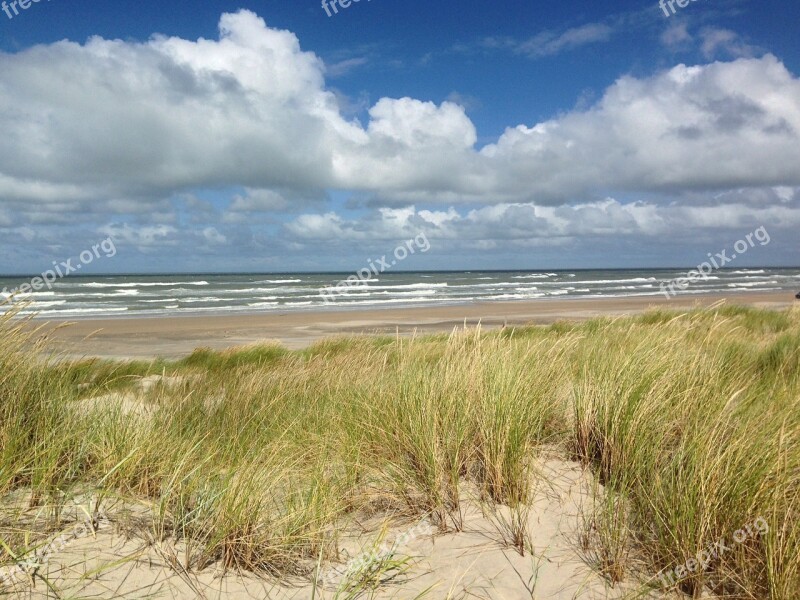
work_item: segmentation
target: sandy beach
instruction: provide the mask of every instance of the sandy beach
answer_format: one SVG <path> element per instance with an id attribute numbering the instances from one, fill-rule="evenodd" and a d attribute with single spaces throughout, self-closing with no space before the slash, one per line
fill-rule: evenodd
<path id="1" fill-rule="evenodd" d="M 454 327 L 480 324 L 487 329 L 528 324 L 546 324 L 561 320 L 581 320 L 601 316 L 616 316 L 640 313 L 652 308 L 681 309 L 711 305 L 722 301 L 772 309 L 786 308 L 796 302 L 790 293 L 754 293 L 723 295 L 687 296 L 670 299 L 654 297 L 576 299 L 481 303 L 452 306 L 421 307 L 351 311 L 302 311 L 255 314 L 205 315 L 201 316 L 95 319 L 68 321 L 35 322 L 34 326 L 41 326 L 59 349 L 73 357 L 87 356 L 109 358 L 183 357 L 199 347 L 222 349 L 266 341 L 277 341 L 290 349 L 303 348 L 321 339 L 341 335 L 407 335 L 451 331 Z"/>

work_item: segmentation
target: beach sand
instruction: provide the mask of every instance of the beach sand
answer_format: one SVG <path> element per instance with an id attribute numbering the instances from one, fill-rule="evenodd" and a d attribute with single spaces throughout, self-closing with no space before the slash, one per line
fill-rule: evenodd
<path id="1" fill-rule="evenodd" d="M 636 597 L 663 600 L 676 597 L 667 592 L 647 587 L 647 578 L 619 583 L 612 587 L 592 566 L 592 557 L 581 552 L 579 541 L 582 522 L 592 510 L 592 477 L 580 464 L 546 457 L 535 466 L 543 479 L 537 484 L 525 518 L 530 536 L 524 557 L 508 544 L 507 537 L 511 513 L 507 507 L 497 505 L 493 512 L 476 498 L 477 492 L 465 493 L 461 505 L 462 530 L 437 533 L 426 521 L 401 524 L 377 517 L 353 526 L 340 542 L 343 556 L 356 560 L 374 555 L 380 530 L 388 526 L 384 548 L 394 547 L 398 559 L 408 560 L 408 571 L 376 589 L 369 595 L 350 596 L 336 591 L 341 582 L 329 565 L 323 570 L 325 585 L 314 591 L 313 575 L 282 579 L 221 570 L 219 565 L 199 571 L 183 569 L 181 563 L 187 549 L 184 542 L 149 543 L 130 533 L 131 524 L 141 512 L 140 507 L 116 508 L 95 534 L 81 536 L 51 558 L 42 570 L 53 588 L 84 598 L 170 598 L 175 600 L 216 599 L 331 600 L 354 597 L 381 600 L 441 599 L 512 600 L 548 599 L 567 600 L 610 600 Z M 49 598 L 47 587 L 34 589 L 23 578 L 8 591 L 33 600 Z M 336 566 L 344 574 L 348 565 L 344 561 Z M 313 574 L 314 563 L 305 565 Z"/>
<path id="2" fill-rule="evenodd" d="M 337 311 L 294 311 L 247 314 L 97 319 L 70 321 L 36 322 L 53 342 L 52 346 L 72 357 L 131 358 L 181 358 L 199 347 L 221 349 L 274 340 L 291 349 L 303 348 L 321 339 L 343 335 L 409 335 L 451 331 L 454 327 L 480 325 L 488 329 L 529 324 L 546 324 L 561 320 L 581 320 L 599 316 L 616 316 L 640 313 L 652 308 L 681 310 L 699 306 L 708 306 L 722 301 L 773 309 L 787 308 L 796 302 L 791 293 L 760 293 L 755 292 L 725 295 L 681 296 L 671 299 L 659 296 L 618 298 L 567 299 L 465 304 L 466 305 Z"/>

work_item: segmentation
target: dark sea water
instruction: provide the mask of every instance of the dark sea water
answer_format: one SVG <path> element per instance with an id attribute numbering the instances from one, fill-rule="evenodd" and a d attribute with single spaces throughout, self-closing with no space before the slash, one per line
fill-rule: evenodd
<path id="1" fill-rule="evenodd" d="M 687 276 L 685 270 L 597 270 L 506 272 L 455 272 L 385 273 L 351 287 L 334 288 L 350 274 L 204 275 L 157 276 L 69 276 L 55 282 L 52 287 L 15 296 L 16 302 L 31 302 L 22 309 L 24 314 L 35 313 L 43 318 L 120 317 L 246 312 L 263 313 L 303 310 L 333 310 L 559 298 L 584 298 L 642 296 L 664 297 L 659 283 Z M 797 293 L 800 289 L 800 268 L 755 268 L 719 270 L 679 291 L 678 296 L 757 291 Z M 31 278 L 0 278 L 0 289 L 14 290 Z M 0 313 L 8 309 L 7 304 L 0 307 Z M 9 292 L 0 292 L 0 300 Z"/>

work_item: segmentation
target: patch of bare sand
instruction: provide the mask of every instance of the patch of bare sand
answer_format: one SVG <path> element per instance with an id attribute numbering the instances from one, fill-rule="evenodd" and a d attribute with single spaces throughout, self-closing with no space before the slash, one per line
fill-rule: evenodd
<path id="1" fill-rule="evenodd" d="M 127 417 L 148 417 L 155 410 L 155 406 L 148 403 L 135 394 L 120 392 L 113 392 L 81 400 L 75 403 L 75 410 L 82 414 L 95 414 L 104 412 L 113 413 L 118 413 Z"/>
<path id="2" fill-rule="evenodd" d="M 111 392 L 79 400 L 75 404 L 75 410 L 80 414 L 118 413 L 127 417 L 150 417 L 158 408 L 156 392 L 161 387 L 171 389 L 177 388 L 191 379 L 187 377 L 173 377 L 156 375 L 139 378 L 132 390 Z M 205 404 L 210 409 L 219 404 L 223 398 L 220 394 L 207 400 Z"/>
<path id="3" fill-rule="evenodd" d="M 410 599 L 417 598 L 489 599 L 496 600 L 636 598 L 667 598 L 667 594 L 649 591 L 632 581 L 612 587 L 585 561 L 578 546 L 583 516 L 592 510 L 591 476 L 575 463 L 552 459 L 541 463 L 539 483 L 527 517 L 529 550 L 524 556 L 505 542 L 510 512 L 506 507 L 490 509 L 466 493 L 461 510 L 462 531 L 441 534 L 426 532 L 422 535 L 403 535 L 419 523 L 394 523 L 384 539 L 391 546 L 399 539 L 395 556 L 411 557 L 409 570 L 370 594 L 340 598 Z M 184 568 L 185 545 L 144 541 L 140 535 L 125 535 L 119 526 L 111 526 L 71 543 L 40 569 L 39 575 L 48 579 L 50 590 L 40 577 L 15 583 L 14 598 L 52 598 L 54 589 L 64 598 L 133 598 L 210 599 L 224 598 L 294 600 L 337 598 L 334 585 L 313 591 L 312 577 L 280 581 L 248 574 L 221 573 L 218 567 L 191 573 Z M 368 554 L 380 541 L 381 520 L 373 519 L 355 528 L 341 543 L 343 561 Z M 323 572 L 328 571 L 338 565 L 324 565 Z"/>

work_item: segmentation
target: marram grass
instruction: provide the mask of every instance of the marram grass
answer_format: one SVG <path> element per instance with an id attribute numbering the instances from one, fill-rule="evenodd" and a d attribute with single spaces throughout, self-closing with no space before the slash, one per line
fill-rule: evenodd
<path id="1" fill-rule="evenodd" d="M 633 578 L 652 588 L 668 587 L 694 597 L 795 599 L 800 586 L 800 314 L 725 306 L 687 313 L 653 312 L 635 317 L 488 332 L 469 330 L 415 339 L 369 338 L 327 340 L 299 353 L 268 345 L 223 352 L 200 350 L 180 362 L 47 361 L 36 333 L 11 315 L 0 317 L 0 476 L 0 564 L 7 564 L 46 536 L 69 498 L 86 493 L 145 506 L 150 516 L 148 537 L 185 541 L 184 568 L 201 569 L 214 565 L 276 577 L 313 577 L 319 564 L 340 560 L 339 539 L 355 515 L 386 515 L 429 520 L 442 531 L 460 529 L 462 489 L 468 483 L 485 502 L 523 511 L 538 477 L 536 462 L 544 453 L 580 461 L 595 474 L 598 489 L 595 513 L 585 516 L 584 542 L 595 566 L 610 582 Z M 726 549 L 692 570 L 679 567 L 722 539 Z M 759 518 L 769 528 L 737 543 L 732 536 Z M 165 375 L 162 383 L 142 391 L 141 378 Z M 524 553 L 524 531 L 514 531 L 514 543 Z"/>

